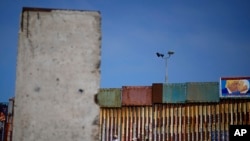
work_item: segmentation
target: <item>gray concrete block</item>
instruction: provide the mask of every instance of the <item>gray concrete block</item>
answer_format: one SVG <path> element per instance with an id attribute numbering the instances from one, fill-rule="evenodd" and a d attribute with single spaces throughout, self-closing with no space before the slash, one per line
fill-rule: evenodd
<path id="1" fill-rule="evenodd" d="M 99 108 L 94 102 L 94 95 L 98 92 L 100 80 L 100 61 L 101 33 L 100 26 L 101 22 L 100 13 L 96 11 L 84 11 L 62 10 L 44 9 L 24 8 L 22 13 L 19 34 L 18 55 L 16 77 L 16 86 L 15 103 L 13 137 L 13 141 L 83 141 L 98 140 L 98 120 Z"/>

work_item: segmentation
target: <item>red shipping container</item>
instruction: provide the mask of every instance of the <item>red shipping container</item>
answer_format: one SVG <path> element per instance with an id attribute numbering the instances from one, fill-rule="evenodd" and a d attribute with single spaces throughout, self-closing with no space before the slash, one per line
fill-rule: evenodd
<path id="1" fill-rule="evenodd" d="M 122 105 L 125 106 L 139 106 L 148 105 L 152 105 L 152 87 L 150 86 L 123 86 L 122 89 Z"/>

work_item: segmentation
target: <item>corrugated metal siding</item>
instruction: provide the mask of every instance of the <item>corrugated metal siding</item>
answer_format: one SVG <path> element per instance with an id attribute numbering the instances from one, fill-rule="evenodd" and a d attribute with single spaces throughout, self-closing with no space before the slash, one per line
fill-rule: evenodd
<path id="1" fill-rule="evenodd" d="M 122 89 L 122 105 L 125 106 L 139 106 L 148 105 L 152 105 L 152 87 L 150 86 L 123 86 Z"/>
<path id="2" fill-rule="evenodd" d="M 170 84 L 163 84 L 163 98 L 162 103 L 184 103 L 186 100 L 186 84 L 184 83 L 174 83 Z"/>
<path id="3" fill-rule="evenodd" d="M 142 106 L 155 104 L 168 103 L 182 103 L 189 102 L 187 103 L 198 102 L 220 102 L 219 91 L 219 82 L 201 82 L 197 83 L 191 82 L 193 83 L 166 83 L 168 84 L 156 83 L 152 84 L 152 86 L 123 86 L 122 89 L 101 89 L 97 97 L 98 97 L 100 107 L 111 107 L 132 106 Z"/>
<path id="4" fill-rule="evenodd" d="M 106 89 L 100 89 L 98 96 L 97 94 L 98 103 L 100 107 L 121 107 L 121 89 L 117 88 L 108 88 Z"/>
<path id="5" fill-rule="evenodd" d="M 250 124 L 250 100 L 228 100 L 223 100 L 219 103 L 196 103 L 174 104 L 155 104 L 151 106 L 134 106 L 118 108 L 101 108 L 100 115 L 100 141 L 111 141 L 116 136 L 120 141 L 130 141 L 136 138 L 137 140 L 146 141 L 160 141 L 164 140 L 173 141 L 175 140 L 180 141 L 209 141 L 213 140 L 224 141 L 229 141 L 229 124 L 237 124 L 242 125 Z"/>
<path id="6" fill-rule="evenodd" d="M 207 82 L 201 83 L 203 82 L 195 83 L 191 82 L 193 83 L 187 83 L 187 101 L 190 102 L 219 102 L 220 98 L 219 97 L 219 83 L 217 82 Z"/>

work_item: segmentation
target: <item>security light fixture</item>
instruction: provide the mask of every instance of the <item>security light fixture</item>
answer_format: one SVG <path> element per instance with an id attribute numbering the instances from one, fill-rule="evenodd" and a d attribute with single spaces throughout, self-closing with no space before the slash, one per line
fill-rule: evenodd
<path id="1" fill-rule="evenodd" d="M 157 51 L 156 55 L 159 57 L 164 57 L 164 54 L 158 53 Z"/>
<path id="2" fill-rule="evenodd" d="M 173 56 L 174 52 L 175 51 L 169 51 L 167 52 L 168 56 L 166 57 L 164 57 L 164 54 L 158 52 L 156 53 L 157 57 L 161 57 L 161 58 L 165 59 L 166 69 L 165 80 L 166 84 L 168 79 L 167 68 L 167 59 L 169 59 L 172 54 Z"/>
<path id="3" fill-rule="evenodd" d="M 174 52 L 172 51 L 168 51 L 169 56 L 174 54 Z"/>

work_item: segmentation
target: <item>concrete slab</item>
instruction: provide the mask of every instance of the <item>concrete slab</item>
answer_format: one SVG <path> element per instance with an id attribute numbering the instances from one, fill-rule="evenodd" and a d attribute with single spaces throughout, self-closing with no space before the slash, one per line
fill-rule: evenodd
<path id="1" fill-rule="evenodd" d="M 58 10 L 54 9 L 27 8 L 23 8 L 21 19 L 19 34 L 18 57 L 17 63 L 16 82 L 13 140 L 16 141 L 86 141 L 98 140 L 98 118 L 99 108 L 94 101 L 94 95 L 98 92 L 100 80 L 100 58 L 101 36 L 100 26 L 101 22 L 100 13 L 96 11 Z"/>

